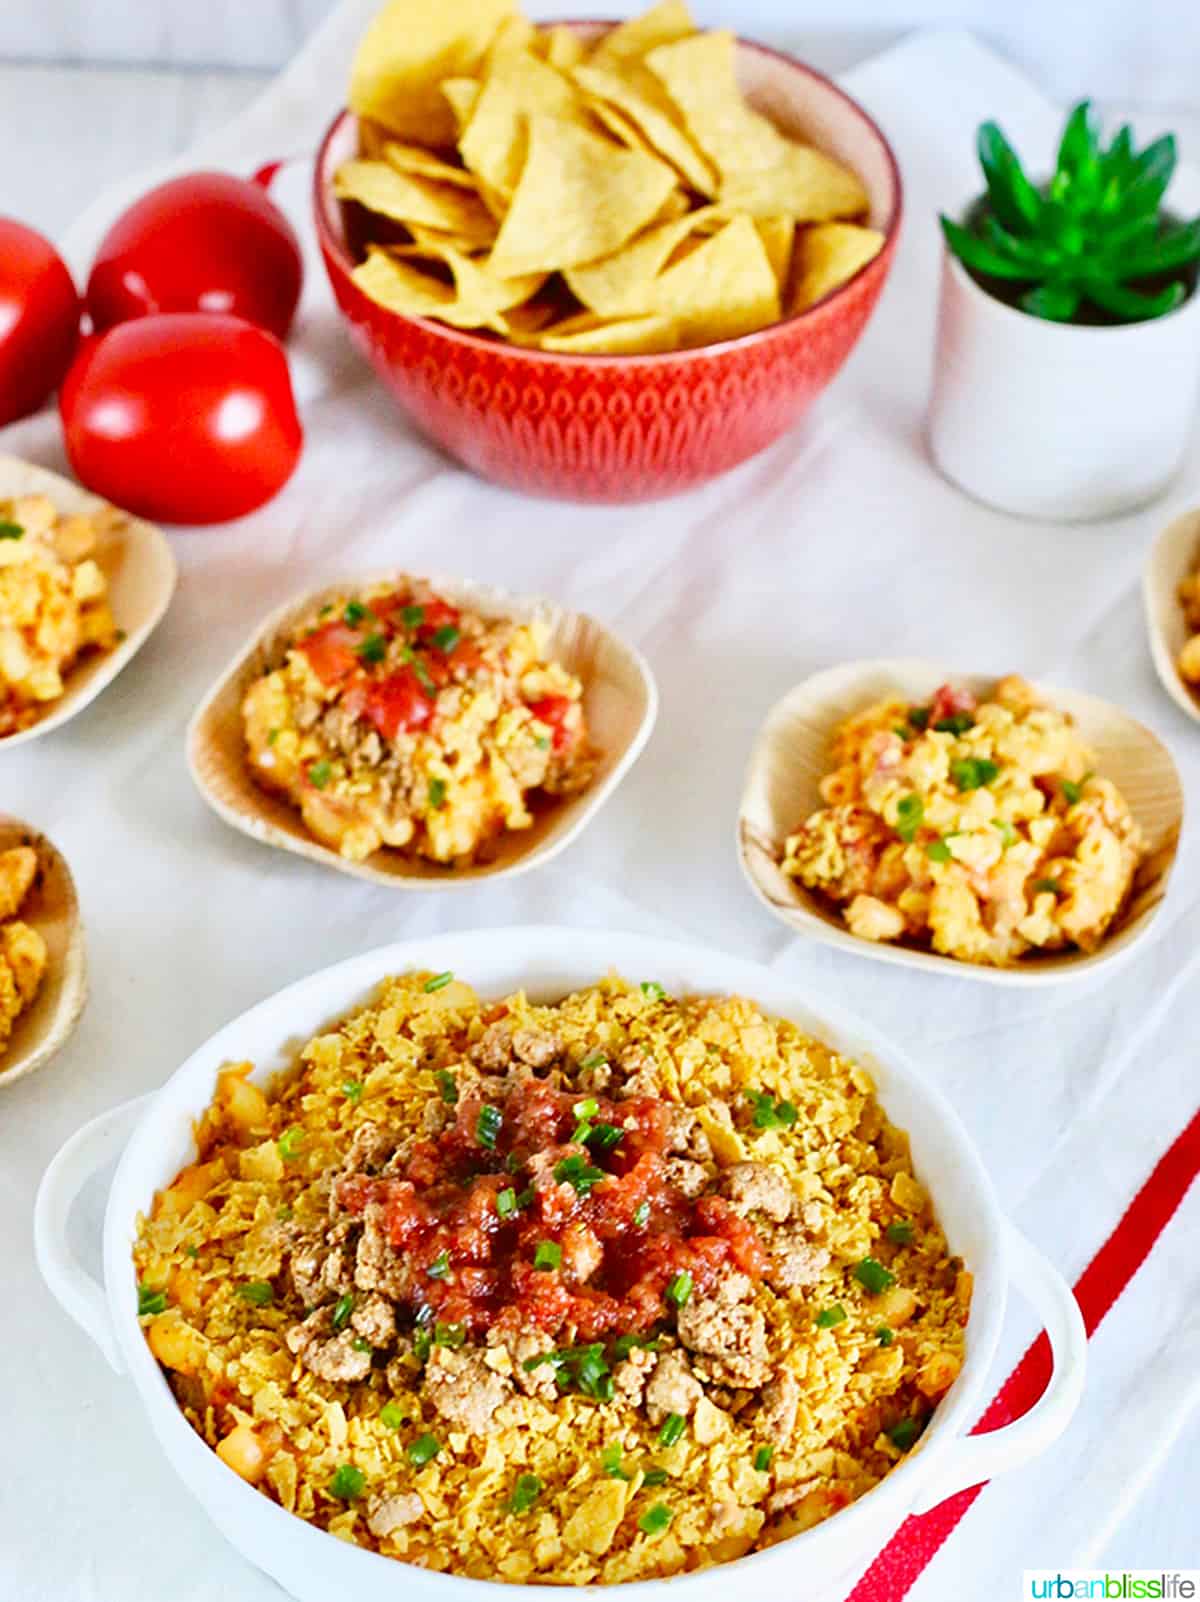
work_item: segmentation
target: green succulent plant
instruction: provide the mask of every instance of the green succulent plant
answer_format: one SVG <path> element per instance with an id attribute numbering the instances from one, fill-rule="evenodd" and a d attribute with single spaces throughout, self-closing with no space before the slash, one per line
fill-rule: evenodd
<path id="1" fill-rule="evenodd" d="M 1136 321 L 1159 317 L 1175 309 L 1190 291 L 1188 273 L 1200 260 L 1200 217 L 1183 224 L 1165 217 L 1161 206 L 1177 162 L 1174 135 L 1164 135 L 1138 151 L 1126 123 L 1104 147 L 1090 103 L 1084 100 L 1069 112 L 1059 146 L 1055 173 L 1043 187 L 1031 181 L 997 123 L 987 120 L 978 129 L 977 148 L 986 183 L 986 196 L 964 226 L 942 214 L 940 221 L 949 249 L 989 290 L 1032 315 L 1055 321 Z"/>

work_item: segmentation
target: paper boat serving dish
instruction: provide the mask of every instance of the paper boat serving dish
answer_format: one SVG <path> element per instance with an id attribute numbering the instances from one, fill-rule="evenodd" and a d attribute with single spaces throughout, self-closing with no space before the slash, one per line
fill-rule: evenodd
<path id="1" fill-rule="evenodd" d="M 87 654 L 65 675 L 63 695 L 48 704 L 44 715 L 30 727 L 0 738 L 0 750 L 43 736 L 68 721 L 95 699 L 132 659 L 164 615 L 174 591 L 177 574 L 176 562 L 166 537 L 157 526 L 118 511 L 99 534 L 95 558 L 107 581 L 109 604 L 122 637 L 112 650 Z M 115 510 L 108 503 L 67 478 L 14 457 L 0 456 L 0 501 L 35 494 L 48 496 L 60 514 L 91 516 Z"/>
<path id="2" fill-rule="evenodd" d="M 1190 687 L 1179 672 L 1179 656 L 1189 636 L 1178 594 L 1179 583 L 1200 559 L 1200 510 L 1193 510 L 1178 517 L 1165 528 L 1154 542 L 1143 574 L 1143 600 L 1153 660 L 1163 686 L 1179 708 L 1194 721 L 1200 723 L 1200 686 Z"/>
<path id="3" fill-rule="evenodd" d="M 914 703 L 928 701 L 939 685 L 953 681 L 981 696 L 995 683 L 995 675 L 961 673 L 933 663 L 900 659 L 853 662 L 816 674 L 795 687 L 771 710 L 753 749 L 740 808 L 737 845 L 742 870 L 753 892 L 781 921 L 800 934 L 877 961 L 1011 986 L 1050 984 L 1084 976 L 1128 953 L 1149 929 L 1163 899 L 1177 853 L 1183 814 L 1183 788 L 1170 754 L 1153 733 L 1111 704 L 1079 693 L 1034 685 L 1047 700 L 1074 718 L 1085 740 L 1096 751 L 1098 771 L 1118 786 L 1147 840 L 1147 853 L 1136 874 L 1132 894 L 1102 944 L 1095 952 L 1069 951 L 1027 955 L 1011 968 L 985 967 L 910 946 L 866 940 L 849 932 L 836 907 L 783 873 L 779 865 L 786 837 L 822 803 L 818 784 L 828 769 L 830 740 L 837 725 L 870 704 L 896 694 Z"/>
<path id="4" fill-rule="evenodd" d="M 31 1005 L 17 1016 L 11 1036 L 0 1057 L 0 1089 L 46 1065 L 72 1035 L 82 1013 L 87 994 L 85 949 L 81 917 L 73 880 L 65 860 L 56 848 L 35 829 L 15 818 L 0 815 L 0 851 L 28 845 L 37 852 L 39 873 L 16 917 L 40 933 L 47 947 L 47 964 L 42 983 Z"/>
<path id="5" fill-rule="evenodd" d="M 594 778 L 585 790 L 540 809 L 531 828 L 498 836 L 488 861 L 460 868 L 442 866 L 386 847 L 361 862 L 352 862 L 313 838 L 296 807 L 262 789 L 253 779 L 245 757 L 241 704 L 250 682 L 283 663 L 287 641 L 296 624 L 331 599 L 379 584 L 398 584 L 412 575 L 394 571 L 345 577 L 292 600 L 270 616 L 216 682 L 192 718 L 186 743 L 191 774 L 205 801 L 231 826 L 259 841 L 354 876 L 402 890 L 448 889 L 523 872 L 552 859 L 580 833 L 632 766 L 649 737 L 657 714 L 658 694 L 649 668 L 639 652 L 587 615 L 569 611 L 542 599 L 518 596 L 487 584 L 440 576 L 428 578 L 437 593 L 454 604 L 489 617 L 545 621 L 548 654 L 582 680 L 584 708 L 593 742 L 601 754 Z"/>

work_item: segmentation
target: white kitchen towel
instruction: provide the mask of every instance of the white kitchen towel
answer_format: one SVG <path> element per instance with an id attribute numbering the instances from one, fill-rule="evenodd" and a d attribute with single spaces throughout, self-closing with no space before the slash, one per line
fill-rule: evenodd
<path id="1" fill-rule="evenodd" d="M 340 101 L 351 47 L 374 0 L 347 0 L 288 71 L 247 114 L 174 166 L 222 165 L 241 172 L 290 156 L 273 189 L 305 239 L 309 278 L 291 351 L 308 434 L 303 464 L 280 498 L 243 523 L 171 535 L 183 578 L 167 620 L 130 670 L 78 721 L 6 757 L 4 807 L 45 829 L 72 861 L 88 927 L 93 999 L 76 1038 L 52 1069 L 5 1092 L 0 1110 L 0 1279 L 21 1322 L 0 1367 L 0 1417 L 18 1460 L 0 1480 L 0 1596 L 19 1602 L 265 1602 L 279 1593 L 219 1539 L 165 1471 L 132 1394 L 57 1310 L 35 1275 L 27 1221 L 38 1176 L 61 1140 L 94 1112 L 159 1083 L 217 1025 L 286 982 L 360 949 L 424 931 L 535 920 L 677 932 L 784 966 L 813 997 L 836 996 L 909 1047 L 952 1097 L 978 1142 L 1006 1207 L 1073 1278 L 1109 1233 L 1149 1169 L 1195 1111 L 1195 1043 L 1200 1036 L 1200 868 L 1191 830 L 1153 939 L 1112 977 L 1084 987 L 1022 993 L 895 970 L 793 939 L 754 903 L 741 882 L 732 845 L 742 769 L 766 709 L 801 676 L 845 658 L 906 653 L 941 659 L 951 668 L 1020 672 L 1107 696 L 1162 733 L 1192 794 L 1200 778 L 1200 739 L 1157 686 L 1146 645 L 1136 585 L 1148 544 L 1163 521 L 1200 494 L 1197 452 L 1163 505 L 1107 524 L 1067 527 L 1016 521 L 968 501 L 933 472 L 921 438 L 937 287 L 937 212 L 972 183 L 974 125 L 994 114 L 1037 166 L 1048 161 L 1061 114 L 1015 71 L 961 32 L 919 35 L 845 79 L 893 140 L 905 180 L 905 228 L 892 278 L 858 351 L 803 426 L 755 461 L 692 496 L 644 507 L 585 507 L 519 498 L 472 478 L 416 436 L 349 345 L 333 308 L 308 225 L 309 154 Z M 210 815 L 191 787 L 183 755 L 184 724 L 203 691 L 266 610 L 333 574 L 389 564 L 470 574 L 597 613 L 644 649 L 663 691 L 660 722 L 641 763 L 577 844 L 543 872 L 450 896 L 400 894 L 336 876 L 243 839 Z M 1022 1568 L 1097 1559 L 1154 1476 L 1195 1401 L 1200 1204 L 1195 1191 L 1094 1338 L 1089 1393 L 1069 1436 L 1037 1466 L 987 1488 L 909 1594 L 919 1602 L 1015 1598 Z M 107 195 L 78 223 L 66 247 L 81 275 L 106 224 L 160 170 Z M 0 448 L 64 469 L 56 419 L 50 413 L 0 432 Z M 997 1385 L 1035 1331 L 1029 1313 L 1014 1302 Z M 1153 1522 L 1184 1549 L 1185 1497 L 1159 1483 L 1153 1496 L 1179 1515 Z M 1200 1471 L 1196 1450 L 1172 1463 Z"/>

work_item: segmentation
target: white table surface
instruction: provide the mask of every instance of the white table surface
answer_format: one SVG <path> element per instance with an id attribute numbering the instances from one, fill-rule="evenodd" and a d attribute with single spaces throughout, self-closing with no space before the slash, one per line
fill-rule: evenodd
<path id="1" fill-rule="evenodd" d="M 44 1076 L 10 1091 L 0 1103 L 0 1285 L 13 1322 L 0 1354 L 0 1436 L 10 1453 L 0 1484 L 0 1596 L 7 1602 L 210 1602 L 204 1576 L 212 1564 L 256 1599 L 272 1589 L 212 1548 L 220 1543 L 161 1465 L 125 1387 L 111 1381 L 97 1355 L 64 1322 L 36 1276 L 28 1230 L 33 1185 L 42 1165 L 72 1128 L 131 1089 L 154 1083 L 220 1022 L 292 977 L 357 948 L 360 901 L 342 901 L 319 938 L 283 935 L 266 950 L 252 913 L 186 893 L 192 835 L 206 856 L 232 853 L 246 883 L 306 872 L 313 897 L 324 887 L 320 876 L 227 834 L 191 798 L 181 762 L 182 708 L 155 734 L 142 728 L 132 673 L 60 744 L 78 786 L 90 785 L 89 760 L 108 740 L 129 742 L 128 761 L 96 770 L 108 788 L 95 796 L 98 813 L 128 814 L 159 877 L 137 879 L 138 908 L 126 907 L 123 869 L 79 823 L 77 806 L 39 789 L 62 766 L 15 769 L 2 801 L 53 829 L 57 817 L 85 897 L 95 986 L 83 1040 Z M 254 74 L 0 67 L 0 210 L 59 234 L 107 183 L 172 155 L 246 106 L 262 83 Z M 1182 1566 L 1200 1561 L 1195 1515 L 1200 1452 L 1194 1427 L 1180 1440 L 1096 1558 L 1114 1567 Z M 688 791 L 714 791 L 725 809 L 736 793 L 736 775 L 706 770 L 693 759 L 701 722 L 686 710 L 687 668 L 658 661 L 668 721 L 619 806 L 624 840 L 653 799 L 652 776 L 691 763 L 688 784 L 668 787 L 686 846 L 702 838 Z M 787 941 L 748 901 L 726 859 L 707 884 L 697 875 L 670 913 L 690 934 L 765 958 L 778 954 Z M 576 563 L 588 563 L 593 587 L 611 577 L 628 596 L 643 644 L 656 641 L 658 609 L 627 573 L 606 574 L 603 550 L 572 541 L 547 564 L 561 594 Z M 90 1543 L 100 1550 L 113 1519 L 145 1558 L 145 1588 L 110 1589 L 105 1564 L 89 1562 Z M 631 843 L 624 861 L 607 861 L 594 840 L 575 860 L 591 880 L 613 874 L 612 918 L 627 921 L 641 854 Z M 757 707 L 740 692 L 723 708 L 742 746 L 767 703 L 800 673 L 779 660 L 766 664 Z M 57 1391 L 45 1434 L 30 1434 L 30 1410 L 16 1401 L 27 1380 L 27 1344 L 43 1350 L 35 1373 Z M 1011 1577 L 993 1583 L 973 1568 L 969 1525 L 958 1531 L 954 1560 L 983 1602 L 1017 1594 Z M 142 658 L 142 672 L 197 681 L 194 666 L 172 660 L 169 626 Z M 107 1484 L 103 1440 L 132 1432 L 144 1446 L 143 1480 L 123 1451 Z M 264 607 L 274 602 L 278 552 L 244 571 Z M 539 911 L 550 918 L 568 898 L 569 875 L 547 872 Z M 1113 1314 L 1102 1338 L 1140 1344 L 1145 1312 L 1123 1321 Z M 389 932 L 387 893 L 366 892 L 373 944 Z M 234 980 L 221 952 L 244 926 L 255 930 Z M 1200 1216 L 1194 1193 L 1176 1224 L 1195 1250 Z M 304 508 L 291 504 L 296 534 L 279 527 L 272 536 L 305 549 Z M 1132 640 L 1138 616 L 1127 598 L 1119 610 L 1118 638 Z M 418 932 L 428 920 L 396 905 L 395 931 Z M 703 831 L 707 850 L 728 842 L 724 818 Z M 172 1554 L 169 1592 L 154 1583 L 168 1545 Z M 843 67 L 855 46 L 831 44 L 829 65 Z M 521 538 L 520 503 L 507 502 L 511 537 Z M 109 1053 L 128 1052 L 137 1068 L 118 1072 Z M 1158 721 L 1178 739 L 1183 725 L 1164 710 Z M 195 1584 L 183 1585 L 179 1552 L 194 1566 Z M 816 964 L 813 979 L 842 974 L 839 965 Z M 226 986 L 214 995 L 204 978 L 219 969 Z M 733 513 L 732 487 L 717 503 L 722 518 Z M 403 492 L 420 498 L 423 475 L 415 473 Z M 549 539 L 553 532 L 544 513 L 532 538 Z M 336 516 L 335 493 L 313 515 Z M 177 955 L 168 964 L 155 948 L 172 942 Z M 214 626 L 231 647 L 237 636 L 217 619 Z M 653 546 L 655 513 L 649 510 L 645 538 Z M 816 653 L 828 655 L 833 636 L 825 631 Z M 176 602 L 195 619 L 196 596 Z M 536 564 L 520 562 L 523 585 Z M 819 440 L 807 442 L 819 470 Z M 1110 1397 L 1116 1429 L 1120 1391 Z M 862 963 L 850 968 L 862 992 Z M 82 1468 L 92 1484 L 71 1483 Z"/>

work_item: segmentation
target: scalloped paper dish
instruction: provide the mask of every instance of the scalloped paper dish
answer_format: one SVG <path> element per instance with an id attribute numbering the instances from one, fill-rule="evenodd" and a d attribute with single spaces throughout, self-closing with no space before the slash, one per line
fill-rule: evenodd
<path id="1" fill-rule="evenodd" d="M 225 822 L 252 838 L 347 874 L 399 889 L 430 891 L 515 875 L 551 860 L 581 832 L 633 765 L 649 737 L 657 714 L 658 695 L 651 672 L 641 654 L 591 617 L 564 609 L 542 599 L 513 595 L 494 586 L 458 578 L 429 576 L 438 594 L 489 617 L 543 618 L 548 628 L 547 652 L 583 681 L 583 703 L 592 740 L 601 753 L 595 776 L 584 791 L 546 806 L 530 829 L 501 834 L 490 861 L 462 868 L 446 868 L 386 847 L 361 862 L 352 862 L 315 840 L 290 802 L 264 791 L 253 779 L 245 755 L 240 703 L 251 681 L 282 662 L 286 640 L 297 623 L 333 597 L 380 583 L 396 583 L 412 575 L 395 570 L 384 573 L 348 575 L 292 600 L 269 617 L 216 682 L 192 718 L 187 737 L 188 765 L 201 795 Z"/>
<path id="2" fill-rule="evenodd" d="M 1084 976 L 1124 955 L 1146 934 L 1164 897 L 1177 852 L 1183 816 L 1183 789 L 1171 755 L 1154 734 L 1111 704 L 1083 694 L 1034 685 L 1046 699 L 1073 716 L 1087 742 L 1096 750 L 1099 770 L 1119 787 L 1147 840 L 1147 853 L 1135 875 L 1133 893 L 1101 946 L 1091 954 L 1080 950 L 1023 956 L 1013 968 L 988 967 L 912 947 L 872 941 L 853 935 L 830 904 L 782 872 L 779 862 L 785 839 L 800 821 L 823 804 L 818 786 L 828 767 L 829 743 L 836 725 L 874 702 L 895 694 L 915 703 L 928 700 L 940 684 L 953 681 L 982 696 L 995 681 L 995 675 L 972 674 L 917 660 L 854 661 L 810 676 L 792 690 L 770 711 L 752 752 L 739 813 L 737 848 L 743 873 L 753 892 L 776 917 L 798 933 L 877 961 L 1004 985 L 1053 984 Z"/>

